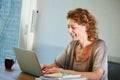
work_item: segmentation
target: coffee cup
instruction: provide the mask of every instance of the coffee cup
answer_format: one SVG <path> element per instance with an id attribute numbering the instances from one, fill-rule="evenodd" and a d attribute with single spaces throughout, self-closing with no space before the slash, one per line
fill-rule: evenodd
<path id="1" fill-rule="evenodd" d="M 14 60 L 11 58 L 5 58 L 5 69 L 10 69 L 10 71 L 14 63 Z"/>

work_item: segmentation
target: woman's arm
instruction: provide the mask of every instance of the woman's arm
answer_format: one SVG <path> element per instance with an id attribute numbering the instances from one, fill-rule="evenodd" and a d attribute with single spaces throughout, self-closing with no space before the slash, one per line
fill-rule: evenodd
<path id="1" fill-rule="evenodd" d="M 54 61 L 53 63 L 46 65 L 47 64 L 43 64 L 44 66 L 44 68 L 43 69 L 45 74 L 55 73 L 60 72 L 66 72 L 72 74 L 79 74 L 82 76 L 80 77 L 85 77 L 89 80 L 101 80 L 102 77 L 104 73 L 104 70 L 102 68 L 98 68 L 98 69 L 92 72 L 80 72 L 71 70 L 67 70 L 59 68 Z"/>
<path id="2" fill-rule="evenodd" d="M 102 69 L 97 69 L 96 71 L 90 72 L 79 72 L 71 70 L 60 70 L 63 72 L 67 72 L 71 74 L 80 74 L 82 76 L 80 77 L 85 77 L 89 80 L 101 80 L 102 76 L 103 76 L 104 70 Z"/>
<path id="3" fill-rule="evenodd" d="M 81 77 L 85 77 L 89 80 L 101 80 L 101 79 L 103 75 L 104 71 L 103 69 L 98 69 L 92 72 L 80 72 L 71 70 L 67 70 L 56 67 L 50 67 L 52 68 L 46 69 L 44 73 L 47 74 L 61 72 L 66 72 L 71 74 L 75 74 L 79 75 L 80 73 Z M 56 64 L 51 64 L 54 65 Z"/>

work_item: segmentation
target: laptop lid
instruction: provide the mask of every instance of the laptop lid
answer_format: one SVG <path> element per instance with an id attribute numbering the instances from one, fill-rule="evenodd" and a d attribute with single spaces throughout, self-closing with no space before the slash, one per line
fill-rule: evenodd
<path id="1" fill-rule="evenodd" d="M 14 52 L 16 56 L 18 63 L 20 67 L 21 71 L 35 76 L 42 76 L 43 75 L 42 70 L 40 67 L 40 65 L 37 57 L 35 52 L 33 51 L 31 51 L 20 48 L 13 47 Z"/>

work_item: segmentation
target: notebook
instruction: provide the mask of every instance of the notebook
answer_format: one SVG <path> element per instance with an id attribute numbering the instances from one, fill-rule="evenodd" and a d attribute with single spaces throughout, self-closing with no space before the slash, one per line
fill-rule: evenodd
<path id="1" fill-rule="evenodd" d="M 35 52 L 33 51 L 28 50 L 20 48 L 13 47 L 14 53 L 16 57 L 17 61 L 22 72 L 26 73 L 39 77 L 39 76 L 43 76 L 43 73 L 41 67 L 40 69 L 40 64 L 37 57 Z"/>

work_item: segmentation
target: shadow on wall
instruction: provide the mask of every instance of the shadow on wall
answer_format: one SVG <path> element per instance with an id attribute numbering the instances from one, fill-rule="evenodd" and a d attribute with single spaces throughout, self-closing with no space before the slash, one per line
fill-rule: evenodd
<path id="1" fill-rule="evenodd" d="M 39 59 L 40 63 L 48 64 L 49 63 L 53 62 L 58 55 L 64 51 L 64 48 L 56 46 L 48 45 L 42 45 L 34 51 L 38 52 L 37 53 L 37 55 Z"/>

